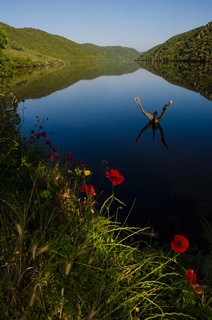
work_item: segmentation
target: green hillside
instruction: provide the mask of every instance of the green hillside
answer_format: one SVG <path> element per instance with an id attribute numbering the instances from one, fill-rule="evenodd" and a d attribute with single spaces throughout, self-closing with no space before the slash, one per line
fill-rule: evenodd
<path id="1" fill-rule="evenodd" d="M 102 47 L 91 44 L 79 44 L 60 36 L 50 34 L 40 30 L 29 28 L 24 28 L 20 29 L 9 26 L 1 22 L 0 25 L 6 31 L 8 38 L 8 43 L 5 50 L 5 54 L 10 58 L 11 65 L 16 67 L 45 65 L 50 64 L 59 64 L 94 61 L 115 61 L 134 60 L 139 54 L 138 50 L 118 46 L 110 47 Z"/>
<path id="2" fill-rule="evenodd" d="M 137 59 L 137 50 L 130 48 L 118 46 L 107 46 L 103 47 L 94 45 L 89 43 L 90 44 L 83 44 L 82 46 L 88 50 L 93 52 L 94 54 L 98 56 L 99 55 L 103 57 L 109 61 L 114 61 L 127 60 L 127 61 L 134 60 L 136 57 Z"/>
<path id="3" fill-rule="evenodd" d="M 175 36 L 171 38 L 162 44 L 154 47 L 146 52 L 139 56 L 138 60 L 145 60 L 162 61 L 160 62 L 167 61 L 212 61 L 212 22 L 210 22 L 206 25 Z"/>

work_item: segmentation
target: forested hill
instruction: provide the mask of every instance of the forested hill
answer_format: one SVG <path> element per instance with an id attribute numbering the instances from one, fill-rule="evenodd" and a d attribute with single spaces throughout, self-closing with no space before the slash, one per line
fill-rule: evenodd
<path id="1" fill-rule="evenodd" d="M 138 57 L 139 53 L 137 50 L 129 48 L 117 46 L 107 47 L 102 47 L 91 44 L 79 44 L 68 39 L 39 30 L 30 28 L 21 28 L 21 29 L 12 27 L 1 22 L 0 25 L 6 31 L 8 38 L 8 43 L 5 50 L 6 55 L 10 58 L 11 64 L 14 66 L 24 66 L 48 64 L 59 64 L 79 62 L 113 61 L 133 60 Z"/>
<path id="2" fill-rule="evenodd" d="M 212 22 L 210 22 L 206 25 L 175 36 L 171 38 L 162 44 L 154 47 L 146 52 L 139 56 L 138 60 L 169 61 L 212 61 Z"/>

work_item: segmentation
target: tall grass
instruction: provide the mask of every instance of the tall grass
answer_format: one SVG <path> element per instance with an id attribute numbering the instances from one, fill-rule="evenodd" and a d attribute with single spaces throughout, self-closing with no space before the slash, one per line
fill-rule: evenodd
<path id="1" fill-rule="evenodd" d="M 0 146 L 1 150 L 0 185 L 1 213 L 0 217 L 1 229 L 0 239 L 1 259 L 0 319 L 72 319 L 76 320 L 125 319 L 209 319 L 212 313 L 210 293 L 211 289 L 209 285 L 204 289 L 202 294 L 198 294 L 190 283 L 186 282 L 185 269 L 178 256 L 187 255 L 152 246 L 144 240 L 143 235 L 148 230 L 140 228 L 129 227 L 111 218 L 117 212 L 111 211 L 116 203 L 119 208 L 120 202 L 114 194 L 102 204 L 98 204 L 92 188 L 83 190 L 82 186 L 89 184 L 90 173 L 88 169 L 73 162 L 70 153 L 63 162 L 52 146 L 46 145 L 47 137 L 40 135 L 43 129 L 38 121 L 31 137 L 24 137 L 16 130 L 20 120 L 16 112 L 17 105 L 10 106 L 9 102 L 2 104 L 1 113 L 1 135 Z M 48 159 L 44 156 L 48 153 Z"/>

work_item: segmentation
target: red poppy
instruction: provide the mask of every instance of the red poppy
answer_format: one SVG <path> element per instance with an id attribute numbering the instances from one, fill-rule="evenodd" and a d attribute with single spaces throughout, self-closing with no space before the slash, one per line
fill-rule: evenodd
<path id="1" fill-rule="evenodd" d="M 110 171 L 106 172 L 106 174 L 108 178 L 113 184 L 114 186 L 120 184 L 124 181 L 124 177 L 121 175 L 120 174 L 118 170 L 115 170 L 111 169 Z"/>
<path id="2" fill-rule="evenodd" d="M 72 161 L 72 165 L 75 166 L 76 166 L 76 162 L 74 161 Z"/>
<path id="3" fill-rule="evenodd" d="M 65 164 L 66 163 L 68 159 L 66 158 L 65 157 L 62 161 L 62 164 Z"/>
<path id="4" fill-rule="evenodd" d="M 198 284 L 194 284 L 192 285 L 195 290 L 197 294 L 202 294 L 203 291 L 200 285 Z"/>
<path id="5" fill-rule="evenodd" d="M 37 191 L 40 190 L 40 185 L 35 185 L 33 189 L 33 191 Z"/>
<path id="6" fill-rule="evenodd" d="M 40 134 L 44 139 L 46 137 L 47 133 L 45 132 L 41 132 Z"/>
<path id="7" fill-rule="evenodd" d="M 40 139 L 40 135 L 41 137 L 40 133 L 35 134 L 36 138 L 39 139 Z"/>
<path id="8" fill-rule="evenodd" d="M 43 129 L 43 127 L 41 126 L 38 128 Z"/>
<path id="9" fill-rule="evenodd" d="M 72 160 L 73 158 L 72 154 L 68 153 L 66 153 L 66 157 L 62 160 L 62 164 L 65 164 L 68 160 Z"/>
<path id="10" fill-rule="evenodd" d="M 75 167 L 81 170 L 85 167 L 85 166 L 81 164 L 82 165 L 78 165 Z"/>
<path id="11" fill-rule="evenodd" d="M 91 206 L 97 203 L 98 202 L 94 199 L 92 199 L 91 202 Z M 86 200 L 84 201 L 83 202 L 84 205 L 88 205 L 88 203 Z"/>
<path id="12" fill-rule="evenodd" d="M 197 276 L 196 272 L 192 269 L 188 269 L 186 272 L 186 277 L 187 281 L 191 284 L 195 284 L 197 280 Z"/>
<path id="13" fill-rule="evenodd" d="M 33 130 L 30 132 L 33 134 L 36 132 Z"/>
<path id="14" fill-rule="evenodd" d="M 176 252 L 181 253 L 185 252 L 188 248 L 189 247 L 189 243 L 186 237 L 185 237 L 181 235 L 175 235 L 174 237 L 174 241 L 171 242 L 171 248 Z"/>
<path id="15" fill-rule="evenodd" d="M 51 143 L 51 141 L 50 140 L 46 140 L 45 144 L 46 143 L 48 145 L 52 144 Z"/>
<path id="16" fill-rule="evenodd" d="M 26 141 L 26 138 L 24 136 L 23 141 Z"/>
<path id="17" fill-rule="evenodd" d="M 95 192 L 95 190 L 93 186 L 92 185 L 88 185 L 90 186 L 84 184 L 81 188 L 81 192 L 86 192 L 87 189 L 87 193 L 91 196 L 93 196 Z"/>
<path id="18" fill-rule="evenodd" d="M 51 159 L 49 158 L 53 158 L 53 155 L 50 151 L 46 156 L 46 158 Z"/>
<path id="19" fill-rule="evenodd" d="M 72 160 L 73 158 L 72 154 L 68 153 L 66 155 L 66 159 L 68 160 Z"/>
<path id="20" fill-rule="evenodd" d="M 58 159 L 60 158 L 60 153 L 55 153 L 54 156 L 57 160 Z"/>

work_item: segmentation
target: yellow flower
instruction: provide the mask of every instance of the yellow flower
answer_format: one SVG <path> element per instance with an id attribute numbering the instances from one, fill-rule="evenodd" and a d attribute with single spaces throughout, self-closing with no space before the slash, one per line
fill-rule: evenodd
<path id="1" fill-rule="evenodd" d="M 81 170 L 78 168 L 76 168 L 75 171 L 76 175 L 80 175 L 79 176 L 82 174 L 82 170 Z"/>
<path id="2" fill-rule="evenodd" d="M 137 306 L 135 309 L 136 312 L 139 312 L 139 308 Z"/>
<path id="3" fill-rule="evenodd" d="M 67 190 L 61 195 L 65 198 L 70 198 L 70 190 L 68 187 Z"/>
<path id="4" fill-rule="evenodd" d="M 85 170 L 84 174 L 86 175 L 84 176 L 88 176 L 91 175 L 91 171 L 89 170 Z"/>

